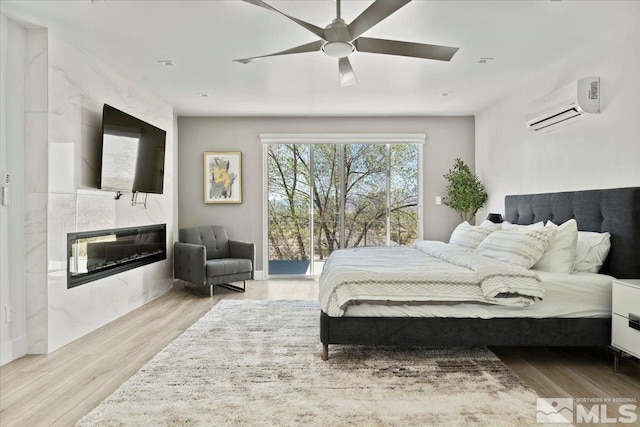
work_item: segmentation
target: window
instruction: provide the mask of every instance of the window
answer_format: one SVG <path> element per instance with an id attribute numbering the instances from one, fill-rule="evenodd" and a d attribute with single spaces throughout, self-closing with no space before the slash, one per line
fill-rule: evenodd
<path id="1" fill-rule="evenodd" d="M 264 145 L 266 178 L 265 235 L 268 275 L 312 275 L 320 273 L 325 260 L 335 249 L 361 246 L 384 245 L 408 245 L 421 235 L 421 200 L 420 193 L 423 135 L 260 135 Z"/>

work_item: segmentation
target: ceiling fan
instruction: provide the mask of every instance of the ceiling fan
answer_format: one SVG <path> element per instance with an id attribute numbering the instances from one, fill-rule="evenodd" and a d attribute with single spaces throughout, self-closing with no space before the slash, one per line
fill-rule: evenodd
<path id="1" fill-rule="evenodd" d="M 246 64 L 256 60 L 268 57 L 318 51 L 322 51 L 329 56 L 338 58 L 339 72 L 341 86 L 357 85 L 357 79 L 348 57 L 354 51 L 413 57 L 445 61 L 450 61 L 459 48 L 444 46 L 364 37 L 360 36 L 374 26 L 411 1 L 412 0 L 376 0 L 350 24 L 346 24 L 341 15 L 340 0 L 336 0 L 336 11 L 337 17 L 328 25 L 324 29 L 284 13 L 261 0 L 242 0 L 249 3 L 280 14 L 291 20 L 319 37 L 321 40 L 305 44 L 271 54 L 235 60 L 234 61 Z"/>

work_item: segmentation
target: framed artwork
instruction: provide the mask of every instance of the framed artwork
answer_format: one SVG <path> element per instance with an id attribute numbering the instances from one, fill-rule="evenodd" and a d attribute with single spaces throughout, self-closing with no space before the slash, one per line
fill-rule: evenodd
<path id="1" fill-rule="evenodd" d="M 204 203 L 242 203 L 242 175 L 241 171 L 242 161 L 242 152 L 204 152 Z"/>

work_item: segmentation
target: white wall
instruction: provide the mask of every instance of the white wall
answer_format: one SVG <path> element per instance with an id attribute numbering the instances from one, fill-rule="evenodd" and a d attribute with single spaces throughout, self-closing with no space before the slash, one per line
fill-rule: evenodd
<path id="1" fill-rule="evenodd" d="M 453 165 L 455 158 L 459 157 L 472 167 L 474 162 L 474 117 L 313 117 L 178 117 L 178 127 L 180 144 L 178 148 L 179 190 L 178 194 L 180 218 L 180 228 L 209 224 L 221 224 L 226 226 L 231 238 L 256 242 L 256 270 L 263 270 L 262 191 L 262 149 L 259 137 L 260 133 L 426 133 L 427 137 L 424 149 L 424 181 L 423 185 L 424 207 L 424 239 L 448 240 L 452 230 L 460 222 L 457 213 L 444 205 L 435 205 L 435 197 L 445 194 L 446 183 L 443 176 Z M 237 205 L 205 204 L 203 200 L 203 155 L 204 151 L 241 151 L 243 156 L 243 204 Z"/>
<path id="2" fill-rule="evenodd" d="M 25 51 L 25 29 L 0 14 L 0 68 L 0 170 L 9 172 L 11 176 L 9 188 L 10 206 L 0 206 L 0 346 L 0 365 L 25 354 L 27 346 L 26 331 L 24 263 L 24 172 L 23 168 L 24 148 L 24 73 Z M 13 320 L 7 323 L 6 309 L 11 309 Z"/>
<path id="3" fill-rule="evenodd" d="M 2 126 L 2 168 L 10 160 L 15 172 L 25 171 L 22 191 L 12 187 L 14 202 L 24 200 L 24 211 L 16 225 L 16 242 L 10 242 L 12 251 L 16 250 L 18 280 L 10 280 L 7 293 L 5 265 L 13 259 L 2 249 L 2 305 L 12 303 L 15 318 L 23 319 L 21 335 L 29 353 L 48 353 L 133 310 L 170 289 L 172 285 L 172 249 L 175 219 L 175 119 L 171 106 L 94 58 L 44 29 L 24 29 L 3 17 L 2 28 L 2 122 L 13 120 L 12 127 Z M 113 193 L 96 190 L 100 158 L 102 107 L 105 102 L 167 131 L 164 195 L 148 195 L 147 210 L 142 205 L 131 206 L 130 193 L 115 201 Z M 141 267 L 67 290 L 66 275 L 67 254 L 66 237 L 69 232 L 154 224 L 167 223 L 167 260 Z M 3 364 L 19 356 L 12 341 L 16 334 L 2 325 Z M 10 62 L 12 72 L 5 77 L 5 65 Z M 25 129 L 23 138 L 11 129 Z M 4 209 L 1 220 L 6 223 Z"/>
<path id="4" fill-rule="evenodd" d="M 640 2 L 627 2 L 627 13 L 622 13 L 616 28 L 596 28 L 604 35 L 575 52 L 560 63 L 551 66 L 535 79 L 499 102 L 476 115 L 476 171 L 485 184 L 490 196 L 484 214 L 488 211 L 504 212 L 504 196 L 508 194 L 549 192 L 636 186 L 640 185 Z M 599 75 L 601 84 L 601 115 L 567 126 L 550 133 L 535 133 L 525 128 L 524 121 L 526 104 L 561 86 L 582 77 Z"/>

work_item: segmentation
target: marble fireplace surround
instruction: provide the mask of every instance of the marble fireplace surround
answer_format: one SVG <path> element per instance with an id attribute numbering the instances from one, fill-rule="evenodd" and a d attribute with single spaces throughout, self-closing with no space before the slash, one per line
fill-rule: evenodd
<path id="1" fill-rule="evenodd" d="M 166 224 L 158 224 L 149 226 L 121 228 L 104 230 L 71 233 L 67 233 L 67 250 L 68 254 L 67 275 L 67 288 L 78 286 L 125 271 L 163 260 L 167 259 L 166 242 Z"/>
<path id="2" fill-rule="evenodd" d="M 33 354 L 50 353 L 166 293 L 173 285 L 171 256 L 176 221 L 174 172 L 175 168 L 174 117 L 171 106 L 135 83 L 128 80 L 101 61 L 52 34 L 46 29 L 30 29 L 26 31 L 25 56 L 25 227 L 25 288 L 27 352 Z M 106 103 L 167 131 L 163 194 L 149 194 L 146 207 L 133 205 L 125 198 L 115 199 L 114 193 L 97 189 L 100 155 L 102 107 Z M 162 260 L 71 288 L 67 287 L 68 262 L 67 237 L 69 233 L 89 232 L 99 230 L 149 226 L 166 223 L 165 256 Z"/>

